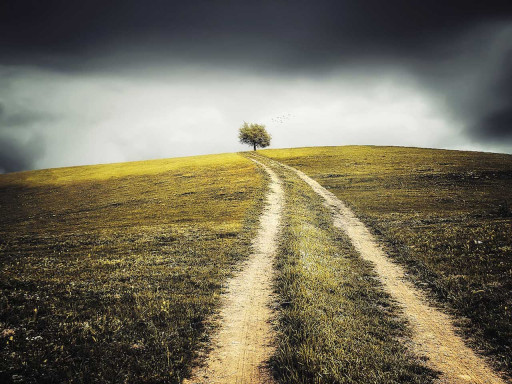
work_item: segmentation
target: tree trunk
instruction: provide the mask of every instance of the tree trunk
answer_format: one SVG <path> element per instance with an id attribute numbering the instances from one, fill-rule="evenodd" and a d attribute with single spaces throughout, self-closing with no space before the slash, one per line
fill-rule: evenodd
<path id="1" fill-rule="evenodd" d="M 255 152 L 256 150 L 256 143 L 253 143 L 253 146 Z"/>

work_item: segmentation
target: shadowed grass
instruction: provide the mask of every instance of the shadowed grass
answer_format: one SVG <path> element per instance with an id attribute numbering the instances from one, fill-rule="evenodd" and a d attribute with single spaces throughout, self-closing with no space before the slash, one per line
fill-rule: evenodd
<path id="1" fill-rule="evenodd" d="M 0 336 L 0 381 L 97 383 L 110 382 L 149 383 L 178 382 L 187 374 L 190 362 L 200 345 L 209 335 L 204 321 L 215 310 L 222 285 L 237 262 L 249 254 L 251 240 L 261 207 L 265 183 L 254 165 L 239 155 L 234 154 L 86 167 L 65 168 L 4 175 L 0 177 Z"/>
<path id="2" fill-rule="evenodd" d="M 387 245 L 393 257 L 406 265 L 417 285 L 429 288 L 435 297 L 454 311 L 463 330 L 472 337 L 472 342 L 477 348 L 490 354 L 498 368 L 512 374 L 512 213 L 510 207 L 512 200 L 512 155 L 391 147 L 334 147 L 301 148 L 288 150 L 266 150 L 261 153 L 302 170 L 351 206 L 355 211 Z"/>
<path id="3" fill-rule="evenodd" d="M 406 341 L 408 332 L 402 319 L 398 317 L 398 311 L 382 288 L 370 265 L 360 259 L 347 237 L 333 227 L 330 213 L 323 205 L 323 200 L 294 174 L 282 168 L 278 168 L 285 190 L 286 202 L 283 220 L 284 224 L 277 262 L 277 276 L 276 289 L 279 299 L 278 343 L 273 365 L 279 383 L 430 383 L 433 374 L 412 356 L 401 341 Z"/>

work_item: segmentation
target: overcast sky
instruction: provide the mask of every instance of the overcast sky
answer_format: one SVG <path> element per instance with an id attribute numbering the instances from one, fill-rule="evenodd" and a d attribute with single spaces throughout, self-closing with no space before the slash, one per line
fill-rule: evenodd
<path id="1" fill-rule="evenodd" d="M 468 1 L 383 0 L 245 1 L 97 0 L 69 1 L 3 0 L 0 4 L 0 172 L 247 150 L 237 141 L 237 131 L 243 121 L 263 123 L 272 135 L 272 147 L 361 144 L 394 145 L 477 150 L 512 153 L 512 1 L 488 1 L 472 4 Z"/>

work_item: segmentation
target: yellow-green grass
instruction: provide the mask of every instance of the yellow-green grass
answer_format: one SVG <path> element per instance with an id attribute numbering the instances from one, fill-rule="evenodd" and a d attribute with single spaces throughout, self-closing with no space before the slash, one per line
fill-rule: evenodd
<path id="1" fill-rule="evenodd" d="M 280 167 L 275 169 L 283 180 L 286 196 L 282 231 L 276 267 L 277 273 L 276 290 L 279 300 L 277 349 L 272 363 L 278 383 L 426 383 L 432 382 L 433 374 L 405 348 L 408 331 L 395 306 L 383 290 L 370 265 L 359 257 L 346 236 L 333 227 L 330 213 L 319 196 L 293 173 Z"/>
<path id="2" fill-rule="evenodd" d="M 207 320 L 216 308 L 222 285 L 238 262 L 249 254 L 251 238 L 256 227 L 266 183 L 265 179 L 251 162 L 237 154 L 221 155 L 46 170 L 4 175 L 0 177 L 0 375 L 0 381 L 91 383 L 96 382 L 119 382 L 142 383 L 179 382 L 188 372 L 191 361 L 211 330 Z"/>
<path id="3" fill-rule="evenodd" d="M 348 146 L 344 147 L 324 147 L 261 151 L 265 155 L 302 170 L 351 206 L 387 246 L 393 257 L 406 265 L 411 277 L 418 285 L 429 289 L 435 298 L 455 314 L 459 324 L 476 348 L 489 354 L 499 369 L 512 374 L 512 155 L 395 147 Z"/>

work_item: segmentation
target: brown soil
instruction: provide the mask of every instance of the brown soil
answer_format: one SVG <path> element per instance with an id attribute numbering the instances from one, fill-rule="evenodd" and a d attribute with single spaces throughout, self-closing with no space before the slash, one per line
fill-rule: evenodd
<path id="1" fill-rule="evenodd" d="M 456 333 L 452 321 L 448 315 L 430 305 L 425 295 L 414 287 L 405 277 L 406 275 L 402 267 L 392 262 L 367 228 L 342 201 L 315 181 L 294 168 L 281 164 L 288 169 L 292 170 L 318 194 L 325 199 L 326 205 L 332 209 L 334 216 L 334 225 L 347 233 L 356 249 L 364 259 L 372 262 L 385 288 L 402 307 L 404 313 L 412 326 L 414 348 L 417 353 L 428 358 L 429 365 L 434 369 L 440 371 L 439 383 L 471 383 L 492 384 L 505 383 L 486 363 L 483 359 L 470 349 Z"/>
<path id="2" fill-rule="evenodd" d="M 224 296 L 219 319 L 220 329 L 213 339 L 213 348 L 206 360 L 205 366 L 197 369 L 192 379 L 183 381 L 187 383 L 219 383 L 232 384 L 245 383 L 260 384 L 273 382 L 266 363 L 273 353 L 273 337 L 271 324 L 272 314 L 270 307 L 272 300 L 273 258 L 276 252 L 280 218 L 283 205 L 283 192 L 280 181 L 276 174 L 265 165 L 253 159 L 270 175 L 270 192 L 267 197 L 266 206 L 261 218 L 259 231 L 253 242 L 254 252 L 238 274 L 229 281 L 227 291 Z"/>

